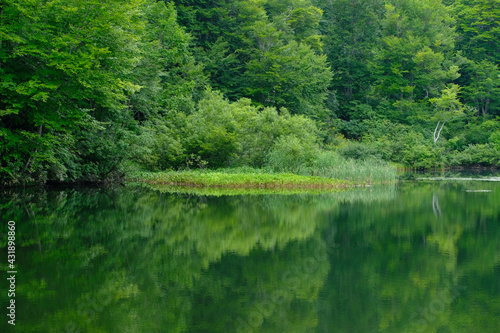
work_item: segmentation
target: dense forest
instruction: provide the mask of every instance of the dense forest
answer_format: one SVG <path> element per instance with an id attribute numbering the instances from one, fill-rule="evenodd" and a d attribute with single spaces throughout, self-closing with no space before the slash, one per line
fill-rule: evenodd
<path id="1" fill-rule="evenodd" d="M 464 166 L 500 166 L 500 6 L 497 0 L 200 0 L 155 1 L 151 0 L 2 0 L 0 11 L 0 184 L 43 183 L 47 181 L 99 181 L 119 178 L 131 171 L 244 166 L 294 172 L 300 166 L 311 167 L 344 159 L 367 163 L 384 161 L 418 169 Z"/>

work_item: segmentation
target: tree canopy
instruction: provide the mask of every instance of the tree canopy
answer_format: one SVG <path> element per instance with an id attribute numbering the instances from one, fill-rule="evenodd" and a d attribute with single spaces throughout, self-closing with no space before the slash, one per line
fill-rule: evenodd
<path id="1" fill-rule="evenodd" d="M 272 107 L 279 117 L 305 116 L 316 124 L 316 138 L 306 144 L 329 150 L 353 149 L 351 139 L 361 140 L 365 152 L 415 167 L 463 165 L 470 156 L 470 164 L 499 165 L 496 139 L 500 127 L 499 10 L 494 0 L 386 0 L 354 1 L 339 0 L 179 1 L 128 0 L 84 1 L 5 0 L 0 9 L 0 178 L 3 185 L 49 181 L 105 180 L 119 177 L 129 170 L 176 168 L 194 164 L 211 167 L 242 165 L 264 166 L 272 147 L 286 130 L 272 135 L 265 146 L 246 153 L 246 157 L 236 158 L 253 140 L 247 129 L 260 133 L 273 123 L 255 123 L 256 115 L 241 117 L 241 111 L 224 113 L 227 123 L 238 122 L 222 130 L 218 122 L 195 121 L 197 115 L 212 119 L 206 103 L 226 103 L 229 109 L 247 109 L 265 115 Z M 448 121 L 436 146 L 432 139 L 436 117 L 436 102 L 450 86 L 457 86 L 456 101 L 463 106 L 464 114 Z M 408 139 L 423 149 L 407 153 L 426 163 L 406 158 L 399 144 Z M 482 128 L 490 128 L 487 140 L 478 135 Z M 485 162 L 474 154 L 491 156 Z M 216 102 L 211 96 L 221 92 Z"/>

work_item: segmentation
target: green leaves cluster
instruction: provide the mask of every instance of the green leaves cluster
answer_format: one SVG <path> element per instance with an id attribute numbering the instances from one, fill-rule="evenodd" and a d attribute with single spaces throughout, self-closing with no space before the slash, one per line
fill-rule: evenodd
<path id="1" fill-rule="evenodd" d="M 178 1 L 128 0 L 89 0 L 51 1 L 5 0 L 0 9 L 0 182 L 4 185 L 82 180 L 101 181 L 118 178 L 129 170 L 228 166 L 233 165 L 261 166 L 269 162 L 271 150 L 295 156 L 291 164 L 310 163 L 316 149 L 342 135 L 350 139 L 365 139 L 368 144 L 380 139 L 394 147 L 402 145 L 397 134 L 374 135 L 374 129 L 386 123 L 395 128 L 403 127 L 419 138 L 417 147 L 431 147 L 434 141 L 445 149 L 427 156 L 447 155 L 462 152 L 476 142 L 467 140 L 469 124 L 496 120 L 500 113 L 500 90 L 498 10 L 495 1 L 385 0 L 354 1 L 340 0 Z M 418 159 L 403 157 L 421 155 L 417 150 L 400 156 L 402 149 L 369 153 L 405 163 Z M 493 135 L 490 141 L 480 143 L 497 147 Z"/>
<path id="2" fill-rule="evenodd" d="M 14 184 L 21 182 L 51 180 L 104 179 L 117 171 L 121 162 L 129 156 L 128 143 L 137 132 L 137 120 L 156 115 L 162 109 L 189 104 L 195 84 L 192 77 L 198 73 L 188 50 L 189 38 L 176 23 L 174 9 L 161 3 L 140 0 L 80 1 L 20 1 L 6 1 L 1 10 L 0 76 L 2 77 L 0 110 L 0 175 L 3 183 Z"/>
<path id="3" fill-rule="evenodd" d="M 332 121 L 336 128 L 328 134 L 330 138 L 340 133 L 349 138 L 363 139 L 368 151 L 375 148 L 381 156 L 412 167 L 425 168 L 447 165 L 460 165 L 459 160 L 452 157 L 477 142 L 457 139 L 467 137 L 468 124 L 476 124 L 481 121 L 493 120 L 499 113 L 497 91 L 500 87 L 497 52 L 499 45 L 496 35 L 498 24 L 497 9 L 491 1 L 447 1 L 448 7 L 440 0 L 350 1 L 337 0 L 331 1 L 317 0 L 314 4 L 324 10 L 325 20 L 320 23 L 321 31 L 325 36 L 324 49 L 332 66 L 334 76 L 330 88 L 337 100 L 330 108 L 339 118 Z M 460 140 L 462 144 L 453 151 L 447 141 Z M 431 147 L 438 137 L 442 142 L 442 147 Z M 378 131 L 387 125 L 385 132 Z"/>
<path id="4" fill-rule="evenodd" d="M 174 1 L 178 7 L 180 20 L 195 37 L 198 48 L 197 57 L 205 64 L 212 86 L 222 91 L 233 101 L 243 97 L 251 98 L 256 105 L 273 106 L 279 109 L 286 107 L 294 114 L 305 114 L 314 118 L 325 117 L 324 106 L 331 74 L 325 55 L 321 55 L 322 43 L 318 28 L 322 12 L 309 1 L 269 1 L 227 1 L 211 2 L 200 5 L 198 1 Z"/>
<path id="5" fill-rule="evenodd" d="M 137 160 L 142 160 L 147 168 L 152 170 L 170 168 L 246 166 L 262 167 L 266 163 L 266 159 L 270 151 L 280 138 L 293 135 L 305 149 L 313 150 L 318 148 L 318 130 L 313 120 L 301 115 L 291 116 L 286 109 L 282 109 L 281 116 L 274 107 L 267 107 L 261 110 L 257 107 L 252 105 L 250 99 L 241 99 L 236 102 L 232 103 L 225 99 L 220 92 L 207 90 L 191 114 L 178 113 L 169 120 L 162 120 L 152 121 L 144 124 L 146 130 L 139 138 L 150 151 L 143 155 L 145 159 L 137 155 Z"/>

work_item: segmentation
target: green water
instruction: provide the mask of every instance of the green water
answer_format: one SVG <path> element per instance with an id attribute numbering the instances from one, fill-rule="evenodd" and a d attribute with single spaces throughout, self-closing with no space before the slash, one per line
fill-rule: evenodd
<path id="1" fill-rule="evenodd" d="M 2 220 L 1 269 L 7 272 L 6 222 L 16 220 L 16 327 L 9 326 L 3 309 L 0 332 L 326 332 L 500 332 L 500 182 L 447 181 L 406 182 L 395 185 L 356 189 L 346 192 L 327 194 L 294 194 L 198 195 L 132 187 L 113 189 L 85 189 L 5 190 L 0 193 L 0 216 Z M 1 308 L 6 310 L 8 286 L 4 277 L 1 284 Z"/>

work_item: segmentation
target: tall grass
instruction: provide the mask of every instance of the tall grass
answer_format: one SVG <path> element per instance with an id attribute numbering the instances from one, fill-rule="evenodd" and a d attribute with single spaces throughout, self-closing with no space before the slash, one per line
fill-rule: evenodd
<path id="1" fill-rule="evenodd" d="M 250 167 L 228 168 L 214 170 L 204 169 L 177 171 L 153 172 L 131 172 L 127 180 L 152 184 L 183 185 L 203 187 L 264 188 L 281 188 L 290 187 L 313 188 L 329 188 L 382 183 L 393 183 L 397 179 L 396 167 L 375 158 L 369 158 L 365 160 L 344 158 L 334 151 L 319 151 L 315 154 L 303 155 L 299 154 L 287 154 L 287 152 L 277 150 L 271 154 L 266 167 L 262 169 L 255 169 Z"/>
<path id="2" fill-rule="evenodd" d="M 129 175 L 128 180 L 153 184 L 179 185 L 217 187 L 261 187 L 265 188 L 280 187 L 303 187 L 307 188 L 324 187 L 345 187 L 354 185 L 350 181 L 327 178 L 310 175 L 300 175 L 289 173 L 270 173 L 263 170 L 245 168 L 241 169 L 197 170 L 172 171 L 158 172 L 136 172 Z"/>
<path id="3" fill-rule="evenodd" d="M 296 164 L 293 168 L 286 170 L 280 166 L 285 165 L 289 166 L 294 164 L 289 162 L 281 164 L 279 160 L 286 160 L 291 157 L 284 155 L 280 156 L 274 155 L 269 167 L 275 171 L 287 171 L 302 175 L 322 177 L 347 180 L 360 184 L 390 183 L 395 182 L 397 175 L 396 167 L 384 161 L 371 157 L 365 160 L 359 159 L 356 160 L 340 156 L 337 152 L 323 150 L 314 155 L 314 157 L 305 163 Z"/>

